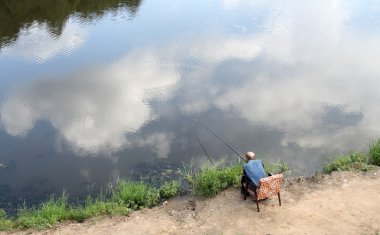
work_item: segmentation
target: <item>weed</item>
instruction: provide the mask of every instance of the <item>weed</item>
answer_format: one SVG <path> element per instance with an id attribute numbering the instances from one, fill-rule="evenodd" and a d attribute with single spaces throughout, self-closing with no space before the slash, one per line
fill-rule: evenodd
<path id="1" fill-rule="evenodd" d="M 135 210 L 146 207 L 152 207 L 158 204 L 159 198 L 159 190 L 148 186 L 148 185 L 141 182 L 133 182 L 129 180 L 122 180 L 118 182 L 115 190 L 113 191 L 112 198 L 113 201 L 124 205 L 133 210 Z"/>
<path id="2" fill-rule="evenodd" d="M 222 169 L 223 173 L 221 177 L 222 177 L 222 181 L 223 181 L 227 182 L 227 184 L 235 187 L 239 187 L 242 175 L 243 170 L 242 165 L 238 164 L 234 165 L 229 166 L 231 167 L 226 167 Z"/>
<path id="3" fill-rule="evenodd" d="M 93 199 L 88 195 L 85 205 L 75 207 L 68 204 L 67 196 L 64 192 L 63 195 L 57 198 L 53 196 L 47 201 L 43 203 L 39 208 L 25 208 L 27 207 L 20 208 L 17 218 L 12 220 L 5 217 L 5 212 L 0 209 L 0 230 L 10 230 L 16 227 L 21 228 L 26 228 L 43 229 L 48 228 L 57 223 L 66 220 L 73 220 L 81 222 L 90 217 L 105 214 L 113 215 L 118 214 L 127 215 L 131 210 L 123 204 L 106 200 L 103 196 Z"/>
<path id="4" fill-rule="evenodd" d="M 165 182 L 160 188 L 160 195 L 164 198 L 169 198 L 175 196 L 179 193 L 179 189 L 180 185 L 179 181 L 175 180 L 170 182 Z"/>
<path id="5" fill-rule="evenodd" d="M 220 178 L 222 178 L 221 175 L 222 177 L 221 171 L 214 167 L 210 168 L 208 168 L 203 170 L 196 174 L 196 176 L 194 182 L 194 186 L 195 194 L 199 196 L 212 197 L 222 190 L 227 187 L 228 184 L 226 182 L 222 182 Z"/>
<path id="6" fill-rule="evenodd" d="M 264 165 L 264 169 L 267 175 L 270 174 L 272 175 L 282 173 L 291 174 L 291 171 L 290 171 L 287 163 L 281 162 L 273 163 L 265 162 Z"/>
<path id="7" fill-rule="evenodd" d="M 373 141 L 370 145 L 368 156 L 369 156 L 370 163 L 376 165 L 380 166 L 380 139 L 376 139 L 378 140 Z"/>
<path id="8" fill-rule="evenodd" d="M 236 165 L 228 167 L 221 168 L 211 167 L 201 170 L 195 175 L 194 180 L 194 193 L 199 196 L 212 197 L 219 193 L 221 191 L 225 189 L 229 186 L 239 186 L 242 173 L 242 165 Z"/>
<path id="9" fill-rule="evenodd" d="M 184 178 L 190 185 L 194 184 L 194 179 L 196 172 L 194 169 L 194 164 L 193 160 L 187 165 L 183 164 L 183 171 L 182 169 L 181 173 Z"/>
<path id="10" fill-rule="evenodd" d="M 85 219 L 96 216 L 106 214 L 111 215 L 120 214 L 124 215 L 128 215 L 131 210 L 124 205 L 121 205 L 116 202 L 112 202 L 108 201 L 101 197 L 99 197 L 95 199 L 92 199 L 89 195 L 86 200 L 85 204 L 83 207 L 73 208 L 71 209 L 70 214 L 70 218 L 79 222 L 83 222 Z"/>
<path id="11" fill-rule="evenodd" d="M 2 209 L 0 209 L 0 231 L 9 231 L 13 229 L 14 227 L 14 222 L 10 219 L 8 219 L 4 210 Z"/>
<path id="12" fill-rule="evenodd" d="M 37 209 L 29 209 L 25 207 L 20 209 L 16 222 L 17 226 L 28 228 L 35 228 L 40 229 L 47 228 L 56 223 L 70 218 L 69 209 L 67 199 L 67 194 L 63 193 L 61 197 L 57 198 L 53 196 L 46 202 L 42 204 L 41 208 Z"/>
<path id="13" fill-rule="evenodd" d="M 357 171 L 366 171 L 372 168 L 370 164 L 368 164 L 368 159 L 366 155 L 365 157 L 365 154 L 358 152 L 353 152 L 348 155 L 342 155 L 340 156 L 336 159 L 324 165 L 323 170 L 324 173 L 330 173 L 333 171 L 346 171 L 350 170 Z"/>

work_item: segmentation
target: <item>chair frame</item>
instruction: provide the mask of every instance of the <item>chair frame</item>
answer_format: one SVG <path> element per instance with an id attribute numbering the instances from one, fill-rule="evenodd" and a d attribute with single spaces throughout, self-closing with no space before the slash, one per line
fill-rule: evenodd
<path id="1" fill-rule="evenodd" d="M 241 182 L 242 186 L 244 189 L 244 199 L 245 201 L 247 197 L 247 193 L 249 193 L 249 194 L 255 202 L 257 207 L 257 211 L 260 212 L 259 203 L 257 203 L 261 200 L 265 200 L 267 198 L 263 199 L 258 199 L 258 190 L 260 190 L 260 188 L 249 178 L 244 169 L 243 176 L 245 177 L 246 181 L 245 183 Z M 279 202 L 279 206 L 281 206 L 281 199 L 280 192 L 279 190 L 277 194 Z M 252 189 L 250 188 L 249 187 L 250 184 L 252 187 Z"/>

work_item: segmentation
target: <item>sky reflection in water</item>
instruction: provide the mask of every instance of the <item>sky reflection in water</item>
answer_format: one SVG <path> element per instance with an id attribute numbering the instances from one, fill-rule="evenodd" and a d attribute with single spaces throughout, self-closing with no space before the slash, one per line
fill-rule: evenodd
<path id="1" fill-rule="evenodd" d="M 191 121 L 191 117 L 197 117 L 242 153 L 253 148 L 262 159 L 271 161 L 282 159 L 299 173 L 311 173 L 320 168 L 326 159 L 340 153 L 352 150 L 365 150 L 371 138 L 379 137 L 380 67 L 376 64 L 380 54 L 379 34 L 380 10 L 376 1 L 347 2 L 343 1 L 292 2 L 272 1 L 211 1 L 159 2 L 145 0 L 132 15 L 123 8 L 104 12 L 102 16 L 92 20 L 82 19 L 76 14 L 69 15 L 60 34 L 56 36 L 49 33 L 47 23 L 37 21 L 20 30 L 14 42 L 3 45 L 0 52 L 0 124 L 0 161 L 10 166 L 0 170 L 0 184 L 12 186 L 15 192 L 26 189 L 27 181 L 36 176 L 46 193 L 66 187 L 76 192 L 82 190 L 84 181 L 101 185 L 120 176 L 124 176 L 140 162 L 160 158 L 179 163 L 193 159 L 201 164 L 206 158 L 194 135 L 199 137 L 211 155 L 218 161 L 236 159 L 230 151 L 202 128 Z"/>

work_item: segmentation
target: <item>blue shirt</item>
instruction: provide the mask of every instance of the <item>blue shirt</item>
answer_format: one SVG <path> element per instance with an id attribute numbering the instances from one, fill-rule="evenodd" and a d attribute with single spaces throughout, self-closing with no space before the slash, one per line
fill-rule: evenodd
<path id="1" fill-rule="evenodd" d="M 247 164 L 244 165 L 244 169 L 246 173 L 246 174 L 253 182 L 256 186 L 259 186 L 259 183 L 260 179 L 266 177 L 266 175 L 264 169 L 263 164 L 261 160 L 249 160 Z"/>

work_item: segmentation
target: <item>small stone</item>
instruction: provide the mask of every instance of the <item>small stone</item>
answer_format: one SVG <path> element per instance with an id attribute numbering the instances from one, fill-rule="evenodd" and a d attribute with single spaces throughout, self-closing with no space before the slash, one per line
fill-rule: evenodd
<path id="1" fill-rule="evenodd" d="M 168 203 L 168 201 L 164 201 L 163 204 L 163 205 L 167 205 Z"/>

